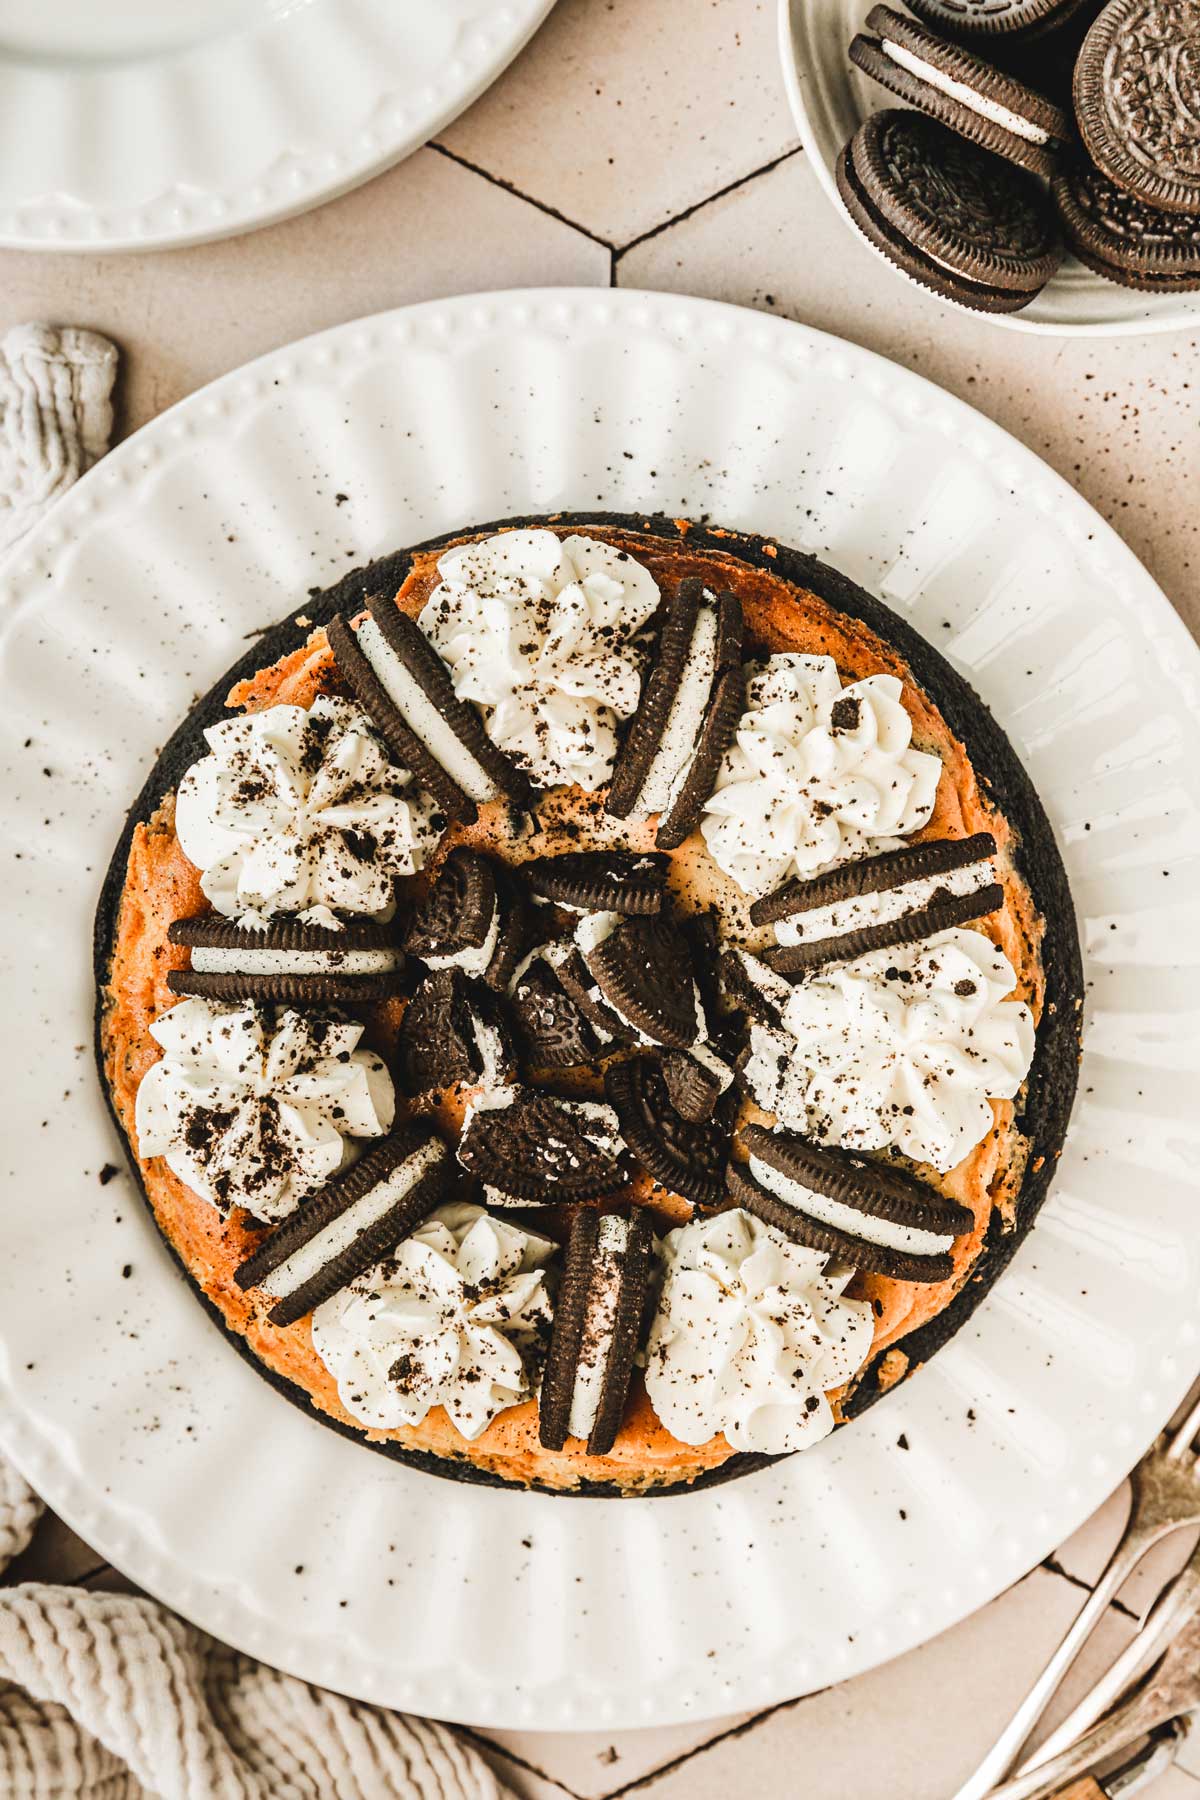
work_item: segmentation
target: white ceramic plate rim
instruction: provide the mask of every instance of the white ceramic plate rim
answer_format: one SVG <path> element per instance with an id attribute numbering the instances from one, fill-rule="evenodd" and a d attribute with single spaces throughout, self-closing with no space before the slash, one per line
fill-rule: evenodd
<path id="1" fill-rule="evenodd" d="M 194 77 L 193 104 L 199 113 L 217 116 L 227 87 L 243 96 L 261 86 L 262 115 L 273 118 L 282 93 L 291 109 L 280 114 L 274 152 L 245 163 L 231 180 L 223 159 L 214 158 L 204 177 L 171 166 L 171 133 L 156 142 L 155 118 L 174 108 L 170 80 L 187 62 L 188 52 L 135 65 L 138 98 L 147 120 L 145 155 L 164 155 L 159 191 L 130 202 L 116 189 L 106 205 L 72 191 L 71 178 L 40 181 L 33 172 L 41 160 L 60 169 L 63 161 L 49 142 L 45 159 L 34 156 L 27 139 L 20 166 L 30 171 L 31 191 L 0 206 L 0 247 L 52 251 L 139 251 L 211 242 L 293 217 L 359 186 L 416 151 L 477 99 L 515 58 L 554 6 L 552 0 L 480 0 L 463 24 L 455 51 L 416 88 L 399 38 L 370 60 L 370 85 L 352 100 L 332 88 L 320 94 L 317 126 L 304 118 L 313 90 L 280 52 L 271 34 L 292 31 L 303 37 L 310 76 L 321 68 L 325 51 L 334 49 L 341 11 L 367 10 L 374 0 L 318 0 L 314 6 L 267 17 L 242 36 L 234 33 L 205 47 L 205 68 Z M 90 83 L 90 102 L 114 131 L 122 103 L 118 89 L 108 99 L 104 75 L 67 68 L 58 74 L 70 113 L 72 91 L 83 79 Z M 35 131 L 44 112 L 31 86 L 24 105 L 18 84 L 11 111 L 29 119 Z M 41 78 L 35 65 L 29 65 L 26 82 Z M 266 48 L 263 64 L 257 59 L 258 38 Z M 119 63 L 114 72 L 124 79 L 131 71 Z M 19 85 L 25 64 L 12 65 Z"/>
<path id="2" fill-rule="evenodd" d="M 885 1625 L 804 1655 L 729 1654 L 716 1664 L 695 1648 L 685 1681 L 631 1682 L 623 1666 L 627 1615 L 606 1616 L 596 1630 L 607 1657 L 538 1671 L 507 1664 L 501 1681 L 479 1679 L 453 1616 L 436 1651 L 402 1674 L 393 1667 L 394 1643 L 355 1636 L 352 1612 L 339 1630 L 279 1628 L 280 1595 L 244 1593 L 211 1562 L 195 1568 L 113 1490 L 98 1492 L 72 1460 L 66 1419 L 49 1414 L 19 1376 L 21 1345 L 4 1341 L 0 1308 L 0 1442 L 63 1518 L 133 1579 L 216 1636 L 304 1677 L 370 1699 L 474 1723 L 565 1727 L 645 1725 L 763 1705 L 859 1672 L 928 1638 L 994 1596 L 1062 1541 L 1103 1499 L 1189 1387 L 1196 1354 L 1195 1291 L 1156 1315 L 1155 1364 L 1137 1370 L 1137 1392 L 1114 1392 L 1103 1417 L 1056 1422 L 1071 1438 L 1070 1480 L 1042 1481 L 1015 1521 L 985 1485 L 973 1498 L 995 1514 L 986 1563 L 935 1570 Z M 126 442 L 69 493 L 14 555 L 3 574 L 16 629 L 28 617 L 53 621 L 54 565 L 76 538 L 83 541 L 150 478 L 216 441 L 232 447 L 237 426 L 267 396 L 337 383 L 347 371 L 404 364 L 409 347 L 436 358 L 461 339 L 502 359 L 533 342 L 568 369 L 590 341 L 668 348 L 675 367 L 701 369 L 709 349 L 729 371 L 763 357 L 772 372 L 818 370 L 856 402 L 894 406 L 914 431 L 929 429 L 981 459 L 1079 554 L 1131 612 L 1171 707 L 1196 707 L 1197 650 L 1158 588 L 1116 536 L 1071 488 L 998 427 L 924 380 L 868 352 L 797 324 L 710 302 L 629 292 L 538 290 L 429 303 L 347 325 L 271 354 L 200 391 Z M 599 1603 L 614 1574 L 605 1546 L 636 1547 L 649 1573 L 691 1526 L 718 1534 L 729 1561 L 731 1600 L 751 1626 L 771 1600 L 766 1588 L 740 1590 L 740 1534 L 761 1524 L 772 1495 L 824 1493 L 831 1471 L 927 1424 L 938 1378 L 967 1356 L 974 1323 L 924 1371 L 826 1447 L 704 1494 L 644 1502 L 577 1501 L 446 1486 L 443 1499 L 484 1552 L 474 1574 L 487 1586 L 489 1542 L 530 1527 L 554 1540 Z M 277 1410 L 272 1425 L 281 1449 L 304 1431 L 374 1467 L 380 1460 L 302 1420 L 217 1341 L 232 1392 L 250 1388 Z M 686 1613 L 686 1582 L 652 1585 L 649 1606 Z M 1001 1291 L 1020 1301 L 1022 1283 L 1010 1272 L 980 1311 L 994 1325 Z M 161 1289 L 165 1306 L 199 1309 L 172 1276 Z M 80 890 L 73 904 L 77 929 L 89 929 L 93 895 Z M 262 578 L 251 533 L 240 550 L 257 591 Z M 396 1469 L 395 1482 L 424 1482 L 444 1494 L 438 1479 Z M 1034 1232 L 1014 1265 L 1026 1272 L 1040 1241 Z M 102 868 L 112 845 L 107 841 L 84 846 Z M 150 662 L 179 652 L 167 642 L 146 647 Z M 478 517 L 522 509 L 480 502 Z M 94 1156 L 112 1155 L 114 1139 L 107 1129 Z M 865 1541 L 854 1550 L 869 1562 L 879 1546 Z M 91 1029 L 82 995 L 79 1035 Z M 156 1440 L 147 1439 L 137 1453 L 154 1458 Z M 622 510 L 619 485 L 607 501 Z M 975 1441 L 970 1454 L 993 1457 Z"/>
<path id="3" fill-rule="evenodd" d="M 1174 330 L 1195 329 L 1200 318 L 1200 295 L 1147 295 L 1128 290 L 1129 316 L 1101 321 L 1059 321 L 1036 317 L 1036 306 L 1016 313 L 992 313 L 977 311 L 921 288 L 932 304 L 945 304 L 983 322 L 1008 329 L 1050 336 L 1089 337 L 1113 337 L 1156 334 Z M 792 26 L 793 7 L 799 5 L 822 7 L 827 0 L 778 0 L 779 49 L 785 86 L 796 127 L 820 185 L 848 229 L 871 250 L 878 263 L 897 279 L 919 287 L 860 233 L 847 212 L 837 187 L 833 166 L 811 116 Z M 1080 278 L 1113 292 L 1119 291 L 1088 270 Z"/>

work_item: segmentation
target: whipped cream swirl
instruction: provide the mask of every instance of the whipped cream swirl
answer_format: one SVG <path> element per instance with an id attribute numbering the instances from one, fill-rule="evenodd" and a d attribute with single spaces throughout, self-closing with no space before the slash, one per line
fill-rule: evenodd
<path id="1" fill-rule="evenodd" d="M 874 1319 L 869 1304 L 843 1298 L 852 1271 L 828 1272 L 826 1255 L 798 1246 L 744 1210 L 736 1208 L 669 1232 L 662 1246 L 663 1287 L 645 1353 L 645 1387 L 654 1410 L 667 1429 L 683 1443 L 702 1444 L 721 1432 L 733 1449 L 775 1454 L 807 1447 L 830 1433 L 835 1422 L 827 1394 L 853 1376 L 870 1353 Z"/>
<path id="2" fill-rule="evenodd" d="M 1016 974 L 1004 953 L 982 933 L 954 927 L 918 943 L 875 951 L 789 984 L 745 954 L 742 960 L 748 974 L 779 1014 L 780 1025 L 753 1023 L 745 1077 L 757 1102 L 784 1125 L 824 1141 L 863 1151 L 891 1146 L 943 1173 L 955 1167 L 994 1127 L 990 1099 L 1014 1098 L 1028 1073 L 1035 1046 L 1035 1024 L 1028 1005 L 1007 998 L 1016 986 Z"/>
<path id="3" fill-rule="evenodd" d="M 766 894 L 791 877 L 808 877 L 838 863 L 889 848 L 927 822 L 932 812 L 941 770 L 940 758 L 911 748 L 912 723 L 901 702 L 902 683 L 892 675 L 872 675 L 843 688 L 833 658 L 786 653 L 749 667 L 746 706 L 700 826 L 712 859 L 750 895 Z"/>
<path id="4" fill-rule="evenodd" d="M 174 826 L 184 854 L 202 871 L 200 888 L 218 911 L 251 927 L 283 914 L 337 929 L 340 913 L 388 920 L 395 909 L 395 879 L 419 871 L 438 837 L 433 801 L 413 785 L 411 774 L 392 763 L 364 711 L 342 698 L 320 695 L 309 710 L 284 704 L 218 723 L 204 732 L 211 751 L 187 771 L 178 790 Z"/>
<path id="5" fill-rule="evenodd" d="M 458 698 L 477 703 L 490 738 L 543 788 L 570 782 L 594 792 L 611 778 L 618 723 L 636 710 L 641 688 L 640 666 L 631 642 L 659 605 L 658 587 L 647 569 L 623 551 L 580 535 L 560 539 L 549 530 L 510 531 L 445 553 L 438 562 L 440 578 L 418 621 L 448 666 Z"/>
<path id="6" fill-rule="evenodd" d="M 343 1406 L 361 1423 L 379 1431 L 420 1424 L 433 1406 L 441 1405 L 463 1438 L 477 1439 L 498 1413 L 527 1399 L 536 1387 L 552 1316 L 546 1269 L 557 1246 L 469 1203 L 450 1203 L 436 1210 L 386 1259 L 315 1310 L 312 1322 L 313 1347 L 336 1381 Z"/>
<path id="7" fill-rule="evenodd" d="M 179 1179 L 225 1214 L 236 1205 L 271 1223 L 285 1217 L 357 1154 L 353 1140 L 380 1137 L 390 1129 L 395 1112 L 392 1080 L 378 1055 L 358 1047 L 363 1025 L 330 1015 L 187 998 L 160 1016 L 149 1028 L 165 1054 L 144 1075 L 136 1095 L 135 1123 L 140 1157 L 162 1156 Z"/>

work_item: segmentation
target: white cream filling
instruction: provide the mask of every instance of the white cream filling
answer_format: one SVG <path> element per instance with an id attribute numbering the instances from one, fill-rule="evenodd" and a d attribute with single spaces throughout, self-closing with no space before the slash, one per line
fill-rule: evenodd
<path id="1" fill-rule="evenodd" d="M 692 758 L 711 692 L 716 669 L 717 615 L 713 607 L 705 606 L 699 612 L 681 679 L 671 704 L 660 741 L 641 787 L 634 809 L 635 816 L 662 812 L 668 805 L 677 783 Z"/>
<path id="2" fill-rule="evenodd" d="M 411 1192 L 429 1169 L 447 1153 L 440 1139 L 433 1139 L 398 1166 L 306 1243 L 301 1245 L 263 1281 L 262 1286 L 275 1299 L 285 1298 L 309 1281 Z"/>
<path id="3" fill-rule="evenodd" d="M 826 906 L 796 913 L 776 922 L 775 933 L 779 944 L 792 945 L 839 936 L 862 928 L 889 923 L 926 908 L 938 893 L 964 898 L 986 888 L 994 879 L 991 859 L 984 859 L 938 875 L 919 877 L 886 890 L 850 896 Z"/>
<path id="4" fill-rule="evenodd" d="M 703 1038 L 698 1038 L 688 1048 L 686 1053 L 713 1074 L 719 1084 L 720 1091 L 724 1092 L 733 1081 L 733 1070 L 720 1059 Z"/>
<path id="5" fill-rule="evenodd" d="M 750 1174 L 763 1188 L 817 1222 L 837 1229 L 878 1247 L 930 1256 L 943 1253 L 953 1247 L 953 1234 L 943 1234 L 904 1225 L 866 1214 L 853 1207 L 816 1192 L 773 1168 L 760 1158 L 751 1155 L 749 1162 Z"/>
<path id="6" fill-rule="evenodd" d="M 579 950 L 585 958 L 604 942 L 621 923 L 623 914 L 599 911 L 584 914 L 575 928 L 574 937 Z"/>
<path id="7" fill-rule="evenodd" d="M 450 967 L 458 967 L 468 974 L 481 975 L 485 973 L 492 959 L 498 939 L 500 923 L 498 906 L 494 908 L 488 931 L 481 945 L 446 954 L 425 956 L 420 959 L 430 968 L 435 970 Z"/>
<path id="8" fill-rule="evenodd" d="M 965 83 L 957 80 L 896 42 L 885 38 L 880 43 L 881 51 L 888 59 L 945 95 L 964 104 L 981 117 L 1027 142 L 1043 146 L 1050 141 L 1050 134 L 1026 118 L 984 95 Z"/>
<path id="9" fill-rule="evenodd" d="M 368 616 L 358 628 L 359 645 L 388 696 L 411 728 L 445 771 L 473 801 L 482 802 L 495 798 L 499 790 L 482 766 L 453 730 L 389 644 L 375 620 Z"/>
<path id="10" fill-rule="evenodd" d="M 613 1336 L 620 1286 L 620 1257 L 625 1253 L 629 1232 L 628 1221 L 610 1213 L 600 1220 L 595 1259 L 591 1276 L 568 1424 L 568 1435 L 583 1440 L 588 1438 L 596 1422 Z"/>
<path id="11" fill-rule="evenodd" d="M 400 962 L 400 952 L 387 946 L 344 951 L 314 949 L 234 948 L 195 946 L 192 951 L 191 966 L 195 973 L 232 973 L 250 975 L 329 973 L 349 975 L 383 973 L 396 969 Z"/>

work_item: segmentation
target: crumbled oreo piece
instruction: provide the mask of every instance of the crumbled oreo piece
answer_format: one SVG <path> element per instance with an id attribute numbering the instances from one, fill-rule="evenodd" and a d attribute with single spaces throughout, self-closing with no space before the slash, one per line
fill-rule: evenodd
<path id="1" fill-rule="evenodd" d="M 563 986 L 552 966 L 544 958 L 536 957 L 511 985 L 510 1010 L 523 1066 L 534 1069 L 571 1068 L 592 1063 L 601 1052 L 600 1041 L 584 1012 Z"/>
<path id="2" fill-rule="evenodd" d="M 572 852 L 532 859 L 520 865 L 520 872 L 535 896 L 574 910 L 615 912 L 624 915 L 650 915 L 661 911 L 668 867 L 668 858 L 657 854 L 615 850 Z"/>
<path id="3" fill-rule="evenodd" d="M 598 1198 L 616 1192 L 628 1180 L 628 1162 L 613 1109 L 599 1102 L 565 1099 L 537 1090 L 515 1087 L 500 1090 L 468 1110 L 458 1150 L 459 1161 L 486 1185 L 513 1199 L 539 1204 Z"/>
<path id="4" fill-rule="evenodd" d="M 641 1166 L 666 1190 L 704 1208 L 719 1205 L 723 1192 L 723 1175 L 729 1152 L 729 1131 L 710 1116 L 705 1122 L 688 1121 L 673 1104 L 659 1057 L 646 1054 L 612 1065 L 605 1074 L 605 1091 L 615 1111 L 625 1143 Z"/>
<path id="5" fill-rule="evenodd" d="M 262 928 L 250 928 L 214 913 L 174 921 L 168 931 L 169 942 L 191 948 L 191 968 L 169 972 L 167 980 L 172 993 L 218 999 L 293 1004 L 364 1003 L 382 999 L 400 989 L 405 959 L 390 926 L 363 920 L 349 921 L 339 929 L 287 919 L 270 922 Z"/>
<path id="6" fill-rule="evenodd" d="M 605 1456 L 611 1452 L 622 1424 L 653 1272 L 653 1228 L 647 1211 L 636 1207 L 629 1218 L 582 1209 L 572 1222 L 539 1401 L 539 1437 L 544 1448 L 561 1451 L 569 1436 L 583 1440 L 590 1455 Z"/>
<path id="7" fill-rule="evenodd" d="M 688 1048 L 699 1035 L 694 980 L 687 940 L 677 926 L 663 917 L 623 919 L 584 956 L 606 1002 L 632 1027 L 650 1041 L 675 1048 Z"/>
<path id="8" fill-rule="evenodd" d="M 748 1124 L 740 1135 L 750 1158 L 748 1166 L 730 1164 L 726 1185 L 733 1199 L 793 1239 L 862 1268 L 899 1280 L 926 1282 L 946 1280 L 953 1274 L 953 1240 L 975 1227 L 970 1210 L 894 1165 L 814 1143 L 791 1133 Z"/>
<path id="9" fill-rule="evenodd" d="M 683 1120 L 697 1125 L 711 1118 L 724 1087 L 713 1070 L 685 1051 L 670 1051 L 662 1057 L 662 1072 L 667 1095 L 673 1107 Z"/>
<path id="10" fill-rule="evenodd" d="M 532 936 L 529 902 L 523 884 L 511 869 L 500 864 L 495 872 L 498 915 L 497 935 L 491 956 L 483 973 L 485 982 L 498 993 L 506 993 L 519 963 L 529 948 Z"/>
<path id="11" fill-rule="evenodd" d="M 364 708 L 395 761 L 413 774 L 419 784 L 429 792 L 448 817 L 469 824 L 477 818 L 477 806 L 435 758 L 393 702 L 359 645 L 355 633 L 343 615 L 335 614 L 326 624 L 326 634 L 339 672 L 359 704 Z"/>
<path id="12" fill-rule="evenodd" d="M 565 991 L 590 1023 L 600 1042 L 602 1053 L 609 1051 L 616 1045 L 636 1043 L 637 1033 L 620 1018 L 606 1002 L 596 981 L 578 949 L 572 946 L 557 964 L 557 973 Z"/>
<path id="13" fill-rule="evenodd" d="M 512 1040 L 498 997 L 488 988 L 452 967 L 428 973 L 409 1000 L 398 1034 L 396 1056 L 401 1085 L 405 1093 L 418 1094 L 460 1083 L 491 1085 L 506 1080 L 512 1072 L 514 1053 Z"/>
<path id="14" fill-rule="evenodd" d="M 428 1124 L 414 1121 L 400 1126 L 332 1180 L 266 1237 L 235 1271 L 234 1280 L 241 1290 L 259 1286 L 276 1300 L 267 1316 L 274 1325 L 290 1326 L 389 1254 L 446 1197 L 455 1167 L 449 1150 Z"/>
<path id="15" fill-rule="evenodd" d="M 449 852 L 430 890 L 412 917 L 403 943 L 408 954 L 425 961 L 483 950 L 497 915 L 497 883 L 494 868 L 486 857 L 468 848 L 458 847 Z"/>

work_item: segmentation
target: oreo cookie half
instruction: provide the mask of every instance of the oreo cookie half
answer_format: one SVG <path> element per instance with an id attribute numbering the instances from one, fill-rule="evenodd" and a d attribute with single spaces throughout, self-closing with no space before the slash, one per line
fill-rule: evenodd
<path id="1" fill-rule="evenodd" d="M 545 1204 L 597 1198 L 616 1192 L 628 1179 L 628 1161 L 620 1138 L 617 1118 L 611 1107 L 599 1102 L 565 1099 L 537 1090 L 511 1087 L 495 1090 L 468 1108 L 458 1149 L 459 1162 L 482 1181 L 495 1201 Z"/>
<path id="2" fill-rule="evenodd" d="M 168 931 L 169 942 L 191 948 L 191 968 L 168 973 L 168 985 L 173 993 L 217 999 L 298 1004 L 373 1002 L 397 991 L 405 959 L 390 926 L 363 920 L 346 923 L 340 930 L 291 920 L 274 921 L 261 929 L 246 928 L 216 913 L 174 921 Z"/>
<path id="3" fill-rule="evenodd" d="M 469 848 L 460 846 L 449 852 L 430 891 L 412 916 L 404 942 L 406 951 L 432 969 L 457 968 L 466 974 L 479 977 L 499 991 L 505 989 L 526 946 L 528 907 L 523 892 L 510 871 Z"/>
<path id="4" fill-rule="evenodd" d="M 602 1054 L 608 1053 L 616 1045 L 632 1044 L 638 1042 L 638 1035 L 606 1002 L 579 949 L 572 943 L 564 946 L 564 953 L 555 965 L 562 987 L 588 1021 L 600 1044 Z"/>
<path id="5" fill-rule="evenodd" d="M 683 933 L 669 920 L 662 917 L 622 919 L 615 915 L 593 914 L 582 920 L 575 936 L 585 963 L 604 999 L 624 1023 L 645 1040 L 673 1048 L 687 1049 L 702 1035 L 699 1002 L 688 943 Z"/>
<path id="6" fill-rule="evenodd" d="M 740 666 L 742 627 L 741 603 L 728 591 L 716 597 L 697 579 L 688 577 L 668 599 L 654 660 L 637 713 L 618 754 L 607 805 L 609 813 L 620 818 L 659 815 L 668 828 L 659 827 L 657 841 L 666 848 L 679 844 L 697 822 L 729 735 L 715 752 L 716 740 L 727 731 L 729 708 L 717 706 L 725 677 Z"/>
<path id="7" fill-rule="evenodd" d="M 710 1116 L 702 1122 L 686 1120 L 673 1104 L 659 1057 L 637 1056 L 611 1066 L 605 1073 L 605 1091 L 619 1122 L 621 1133 L 635 1160 L 666 1190 L 704 1208 L 718 1205 L 723 1197 L 723 1176 L 728 1158 L 729 1132 Z"/>
<path id="8" fill-rule="evenodd" d="M 877 5 L 868 13 L 864 30 L 850 42 L 849 59 L 884 87 L 965 137 L 1034 172 L 1052 177 L 1061 151 L 1072 134 L 1070 120 L 1059 107 L 1011 74 L 1004 73 L 968 50 L 948 42 L 885 5 Z"/>
<path id="9" fill-rule="evenodd" d="M 866 118 L 840 155 L 836 169 L 837 185 L 848 214 L 867 241 L 900 270 L 930 290 L 976 310 L 1003 312 L 1019 310 L 1037 296 L 1060 264 L 1062 248 L 1055 211 L 1035 177 L 920 113 L 891 109 Z"/>
<path id="10" fill-rule="evenodd" d="M 533 1069 L 571 1068 L 592 1064 L 601 1052 L 601 1042 L 587 1016 L 561 983 L 552 956 L 562 946 L 546 946 L 544 952 L 535 952 L 514 975 L 509 988 L 510 1012 L 523 1065 Z"/>
<path id="11" fill-rule="evenodd" d="M 740 1135 L 749 1155 L 748 1168 L 731 1163 L 726 1180 L 731 1198 L 794 1240 L 861 1268 L 899 1280 L 929 1282 L 949 1279 L 953 1272 L 952 1248 L 956 1238 L 974 1228 L 974 1217 L 968 1209 L 892 1165 L 815 1144 L 793 1134 L 748 1124 Z"/>
<path id="12" fill-rule="evenodd" d="M 520 865 L 520 873 L 535 896 L 573 911 L 605 911 L 634 916 L 655 914 L 661 911 L 668 867 L 667 857 L 656 854 L 617 850 L 609 851 L 571 852 L 533 859 Z"/>
<path id="13" fill-rule="evenodd" d="M 840 866 L 807 882 L 793 882 L 757 903 L 751 910 L 752 923 L 774 923 L 779 944 L 762 952 L 762 960 L 777 973 L 790 976 L 876 950 L 915 941 L 996 911 L 1005 903 L 1003 889 L 994 876 L 995 839 L 987 832 L 965 838 L 927 841 Z"/>
<path id="14" fill-rule="evenodd" d="M 468 978 L 458 967 L 431 971 L 417 988 L 405 1010 L 398 1036 L 396 1057 L 402 1089 L 411 1095 L 459 1084 L 494 1086 L 512 1075 L 513 1045 L 497 996 L 485 986 Z"/>
<path id="15" fill-rule="evenodd" d="M 447 1145 L 425 1123 L 411 1122 L 397 1128 L 330 1182 L 273 1231 L 234 1272 L 238 1288 L 260 1287 L 276 1301 L 267 1316 L 274 1325 L 290 1326 L 391 1252 L 446 1196 L 455 1168 Z"/>
<path id="16" fill-rule="evenodd" d="M 662 1072 L 667 1094 L 672 1106 L 682 1119 L 694 1124 L 702 1123 L 711 1117 L 721 1094 L 727 1085 L 710 1065 L 699 1061 L 689 1052 L 673 1051 L 662 1056 Z"/>
<path id="17" fill-rule="evenodd" d="M 539 1401 L 539 1437 L 544 1448 L 561 1451 L 569 1436 L 584 1441 L 589 1454 L 603 1456 L 612 1451 L 623 1418 L 651 1282 L 654 1232 L 647 1210 L 635 1207 L 631 1217 L 585 1209 L 575 1216 L 568 1243 Z"/>
<path id="18" fill-rule="evenodd" d="M 429 792 L 447 817 L 471 824 L 477 816 L 477 805 L 454 781 L 392 702 L 360 646 L 357 635 L 341 613 L 333 615 L 326 623 L 326 635 L 339 672 L 359 704 L 365 710 L 395 761 L 412 772 L 418 783 Z"/>

